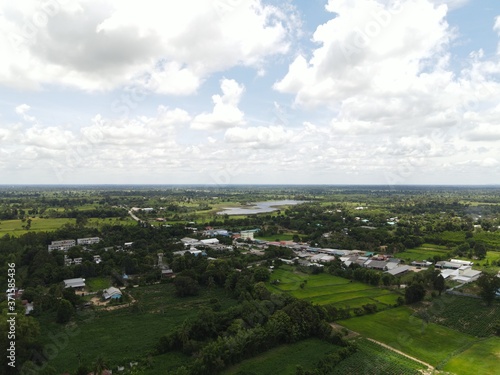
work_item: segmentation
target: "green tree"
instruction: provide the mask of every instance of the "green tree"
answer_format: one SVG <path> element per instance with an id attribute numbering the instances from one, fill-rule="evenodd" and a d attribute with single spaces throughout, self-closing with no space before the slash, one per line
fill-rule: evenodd
<path id="1" fill-rule="evenodd" d="M 415 303 L 421 301 L 425 296 L 426 291 L 423 285 L 419 283 L 415 283 L 408 286 L 405 291 L 405 301 L 408 305 L 409 304 Z"/>
<path id="2" fill-rule="evenodd" d="M 199 286 L 197 282 L 192 278 L 188 276 L 177 276 L 174 280 L 174 286 L 176 291 L 176 295 L 180 297 L 190 296 L 197 295 L 199 291 Z"/>
<path id="3" fill-rule="evenodd" d="M 63 324 L 69 322 L 74 312 L 74 309 L 72 305 L 69 301 L 65 299 L 61 299 L 59 302 L 57 309 L 56 322 L 59 323 Z"/>
<path id="4" fill-rule="evenodd" d="M 434 280 L 433 282 L 433 286 L 435 290 L 439 292 L 439 295 L 441 295 L 442 291 L 444 291 L 446 289 L 445 280 L 442 275 L 438 275 Z"/>
<path id="5" fill-rule="evenodd" d="M 484 301 L 489 305 L 491 305 L 495 298 L 497 290 L 500 288 L 500 278 L 494 274 L 488 273 L 483 273 L 479 278 L 477 283 L 480 289 L 479 294 Z"/>

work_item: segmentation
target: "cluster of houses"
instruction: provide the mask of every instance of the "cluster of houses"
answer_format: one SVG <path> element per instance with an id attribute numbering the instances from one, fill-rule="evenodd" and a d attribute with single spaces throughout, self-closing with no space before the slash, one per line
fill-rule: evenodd
<path id="1" fill-rule="evenodd" d="M 83 258 L 80 257 L 76 258 L 70 258 L 65 254 L 64 256 L 64 260 L 65 266 L 77 265 L 82 264 Z M 94 263 L 98 264 L 102 262 L 100 255 L 94 255 L 93 258 Z"/>

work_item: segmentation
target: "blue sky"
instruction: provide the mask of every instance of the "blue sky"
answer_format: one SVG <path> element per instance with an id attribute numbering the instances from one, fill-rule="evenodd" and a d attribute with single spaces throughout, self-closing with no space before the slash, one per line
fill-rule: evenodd
<path id="1" fill-rule="evenodd" d="M 5 184 L 140 183 L 263 184 L 274 183 L 319 184 L 497 184 L 500 173 L 500 2 L 493 0 L 312 0 L 308 1 L 246 0 L 190 0 L 181 2 L 131 1 L 26 0 L 20 4 L 1 0 L 0 7 L 0 182 Z"/>

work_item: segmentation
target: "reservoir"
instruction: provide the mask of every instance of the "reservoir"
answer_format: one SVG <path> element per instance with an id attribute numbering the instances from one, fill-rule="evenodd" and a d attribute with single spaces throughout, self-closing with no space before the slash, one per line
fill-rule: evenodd
<path id="1" fill-rule="evenodd" d="M 217 214 L 222 215 L 244 215 L 264 213 L 272 212 L 278 210 L 280 206 L 294 205 L 306 202 L 305 201 L 291 200 L 281 200 L 277 201 L 272 201 L 260 202 L 252 203 L 245 207 L 240 207 L 224 208 L 224 210 L 217 213 Z"/>

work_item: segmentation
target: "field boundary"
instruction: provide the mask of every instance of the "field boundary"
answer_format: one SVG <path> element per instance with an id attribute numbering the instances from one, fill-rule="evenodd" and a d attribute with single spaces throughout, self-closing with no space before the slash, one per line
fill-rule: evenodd
<path id="1" fill-rule="evenodd" d="M 395 352 L 405 357 L 421 364 L 427 367 L 429 372 L 430 370 L 432 372 L 436 371 L 436 368 L 428 363 L 416 358 L 409 355 L 386 344 L 371 338 L 365 337 L 366 339 L 383 347 L 390 350 Z"/>

